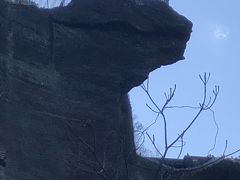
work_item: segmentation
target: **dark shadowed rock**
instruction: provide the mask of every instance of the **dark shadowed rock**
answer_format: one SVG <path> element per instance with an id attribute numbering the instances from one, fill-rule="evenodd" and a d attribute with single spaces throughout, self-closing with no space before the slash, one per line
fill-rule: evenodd
<path id="1" fill-rule="evenodd" d="M 127 0 L 73 0 L 67 7 L 57 8 L 50 10 L 42 9 L 32 6 L 12 4 L 0 0 L 0 142 L 0 151 L 5 153 L 6 158 L 0 160 L 0 166 L 4 168 L 6 180 L 95 180 L 99 179 L 116 180 L 149 180 L 160 179 L 164 176 L 156 176 L 156 172 L 159 168 L 159 163 L 139 157 L 135 153 L 130 105 L 126 94 L 132 88 L 141 84 L 151 71 L 164 65 L 172 64 L 182 59 L 186 44 L 190 36 L 192 24 L 184 17 L 175 12 L 172 8 L 163 3 L 155 1 L 147 1 L 141 6 Z"/>

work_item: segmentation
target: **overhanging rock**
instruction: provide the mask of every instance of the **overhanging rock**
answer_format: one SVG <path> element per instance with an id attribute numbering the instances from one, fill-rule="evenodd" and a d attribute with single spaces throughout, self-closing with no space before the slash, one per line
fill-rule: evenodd
<path id="1" fill-rule="evenodd" d="M 56 9 L 53 16 L 56 26 L 69 28 L 78 34 L 78 38 L 73 36 L 75 40 L 82 44 L 82 47 L 75 49 L 71 48 L 71 52 L 82 59 L 87 59 L 88 63 L 93 63 L 96 68 L 106 72 L 113 73 L 116 77 L 118 82 L 121 81 L 123 91 L 126 92 L 134 86 L 141 84 L 146 78 L 149 72 L 163 65 L 171 64 L 184 58 L 183 55 L 187 42 L 190 36 L 192 24 L 185 18 L 177 13 L 165 3 L 150 1 L 146 1 L 145 5 L 139 6 L 127 0 L 110 0 L 106 1 L 98 0 L 72 1 L 68 8 Z M 79 72 L 79 67 L 75 66 L 77 72 Z M 69 67 L 71 72 L 73 72 L 73 67 Z M 88 37 L 88 39 L 81 39 L 81 37 Z M 77 57 L 71 60 L 76 61 Z M 86 52 L 85 49 L 91 50 Z M 88 47 L 91 43 L 92 47 Z M 61 47 L 64 49 L 67 47 Z"/>
<path id="2" fill-rule="evenodd" d="M 155 1 L 147 1 L 140 6 L 130 1 L 124 0 L 73 0 L 67 7 L 57 8 L 51 10 L 41 9 L 34 6 L 27 6 L 7 3 L 0 0 L 0 85 L 1 97 L 0 110 L 0 150 L 6 153 L 6 158 L 2 164 L 4 164 L 5 179 L 32 180 L 46 179 L 51 180 L 82 179 L 86 180 L 105 179 L 121 180 L 126 179 L 133 179 L 154 180 L 158 165 L 138 158 L 135 154 L 131 114 L 126 94 L 130 89 L 142 83 L 151 71 L 164 65 L 172 64 L 182 59 L 186 44 L 190 36 L 192 24 L 184 17 L 180 15 L 164 3 Z"/>

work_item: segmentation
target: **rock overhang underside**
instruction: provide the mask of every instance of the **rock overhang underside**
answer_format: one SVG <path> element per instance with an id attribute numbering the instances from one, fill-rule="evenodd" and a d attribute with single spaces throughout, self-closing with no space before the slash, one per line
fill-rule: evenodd
<path id="1" fill-rule="evenodd" d="M 184 17 L 180 15 L 165 3 L 153 1 L 146 1 L 145 4 L 137 5 L 131 1 L 123 0 L 80 0 L 82 1 L 73 0 L 68 6 L 51 9 L 42 9 L 32 6 L 28 6 L 12 4 L 8 4 L 2 1 L 0 5 L 3 22 L 8 23 L 11 21 L 13 25 L 13 34 L 16 51 L 14 55 L 20 59 L 33 59 L 34 63 L 41 64 L 52 64 L 60 74 L 72 74 L 76 77 L 87 71 L 95 72 L 95 75 L 102 76 L 102 79 L 111 78 L 111 82 L 117 86 L 121 85 L 122 91 L 127 92 L 133 87 L 142 83 L 148 76 L 149 72 L 164 65 L 172 64 L 184 58 L 183 54 L 191 33 L 192 23 Z M 27 54 L 18 54 L 18 50 L 24 44 L 18 41 L 25 41 L 24 50 L 31 52 L 41 48 L 39 56 L 46 56 L 43 58 L 35 58 L 31 53 Z M 3 28 L 2 37 L 6 34 Z"/>

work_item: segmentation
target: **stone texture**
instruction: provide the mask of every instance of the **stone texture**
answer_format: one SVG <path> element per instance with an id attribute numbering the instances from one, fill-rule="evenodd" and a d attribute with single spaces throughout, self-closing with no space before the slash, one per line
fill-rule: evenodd
<path id="1" fill-rule="evenodd" d="M 154 69 L 177 62 L 182 59 L 186 44 L 190 36 L 192 23 L 177 13 L 165 3 L 154 1 L 142 1 L 141 6 L 127 0 L 74 0 L 66 7 L 57 8 L 50 10 L 36 8 L 38 7 L 12 4 L 0 0 L 0 142 L 0 147 L 6 154 L 4 172 L 2 176 L 6 180 L 77 180 L 81 179 L 88 180 L 102 179 L 121 180 L 125 179 L 134 180 L 148 180 L 161 179 L 161 176 L 156 177 L 156 172 L 159 167 L 158 163 L 137 156 L 134 147 L 131 111 L 127 95 L 130 89 L 141 84 Z"/>

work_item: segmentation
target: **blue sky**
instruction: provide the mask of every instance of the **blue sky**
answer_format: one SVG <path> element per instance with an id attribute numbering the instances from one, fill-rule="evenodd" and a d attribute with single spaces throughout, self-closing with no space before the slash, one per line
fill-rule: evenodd
<path id="1" fill-rule="evenodd" d="M 163 67 L 155 71 L 150 74 L 150 85 L 152 95 L 160 105 L 164 103 L 164 97 L 163 93 L 175 84 L 177 84 L 177 91 L 171 105 L 188 105 L 197 106 L 202 97 L 202 84 L 197 75 L 207 72 L 211 72 L 211 77 L 208 90 L 210 94 L 215 84 L 220 86 L 220 91 L 219 96 L 213 108 L 219 129 L 216 148 L 210 153 L 216 156 L 222 155 L 225 145 L 225 140 L 228 140 L 227 154 L 240 148 L 240 143 L 239 139 L 240 133 L 240 114 L 239 116 L 240 84 L 239 79 L 240 77 L 239 64 L 240 21 L 236 19 L 240 16 L 240 12 L 237 8 L 240 6 L 240 2 L 236 0 L 222 1 L 213 0 L 211 1 L 203 0 L 194 2 L 189 0 L 181 1 L 177 0 L 173 0 L 169 2 L 173 8 L 191 20 L 194 23 L 192 35 L 187 47 L 185 54 L 186 59 L 170 66 Z M 200 155 L 206 155 L 213 145 L 216 129 L 211 112 L 204 112 L 185 136 L 186 145 L 183 150 L 183 154 Z M 130 94 L 133 113 L 136 121 L 140 121 L 145 127 L 154 120 L 154 115 L 145 105 L 148 100 L 141 88 L 137 87 L 132 90 Z M 167 112 L 168 126 L 169 128 L 168 133 L 170 139 L 177 136 L 192 118 L 195 112 L 190 109 L 178 109 Z M 163 136 L 162 121 L 160 118 L 155 127 L 150 130 L 148 134 L 155 134 L 156 142 L 161 150 L 163 146 L 162 142 Z M 153 152 L 148 155 L 156 155 L 154 149 L 148 140 L 144 146 Z M 169 152 L 169 157 L 176 157 L 179 150 L 175 149 Z M 239 156 L 239 153 L 234 156 Z"/>
<path id="2" fill-rule="evenodd" d="M 174 84 L 177 84 L 177 89 L 173 100 L 170 105 L 186 105 L 197 106 L 202 99 L 203 87 L 198 75 L 208 71 L 212 74 L 208 86 L 209 93 L 211 93 L 215 84 L 220 86 L 220 91 L 219 96 L 213 108 L 215 112 L 215 117 L 219 127 L 219 132 L 217 138 L 217 143 L 215 149 L 210 153 L 216 156 L 221 155 L 224 149 L 226 140 L 228 140 L 227 154 L 240 148 L 240 142 L 238 138 L 240 135 L 240 117 L 239 113 L 240 85 L 239 79 L 240 75 L 238 68 L 240 64 L 239 62 L 240 22 L 238 18 L 240 14 L 239 8 L 240 4 L 239 0 L 230 0 L 226 1 L 220 0 L 210 0 L 193 1 L 187 0 L 183 1 L 177 0 L 170 0 L 170 5 L 181 14 L 190 19 L 194 23 L 192 35 L 187 47 L 185 54 L 186 59 L 170 66 L 163 67 L 155 71 L 150 74 L 150 92 L 157 103 L 161 106 L 164 102 L 164 92 L 168 91 Z M 190 130 L 185 135 L 184 140 L 186 143 L 183 150 L 183 154 L 198 155 L 205 156 L 213 146 L 216 129 L 211 112 L 204 112 Z M 155 115 L 144 105 L 150 102 L 141 88 L 137 87 L 130 92 L 130 96 L 133 113 L 135 120 L 140 122 L 146 127 L 154 121 Z M 196 111 L 189 109 L 172 109 L 167 112 L 168 133 L 169 141 L 175 138 L 188 124 L 192 119 Z M 147 132 L 151 135 L 155 134 L 156 143 L 159 149 L 163 151 L 163 128 L 162 119 L 159 119 L 154 127 Z M 156 156 L 156 152 L 151 144 L 146 138 L 144 145 L 148 151 L 145 155 Z M 169 151 L 168 157 L 176 157 L 180 150 L 175 148 Z M 36 0 L 37 3 L 44 4 L 45 0 Z M 60 1 L 53 1 L 49 0 L 51 6 L 55 3 Z M 239 156 L 240 154 L 235 154 L 235 156 Z"/>

